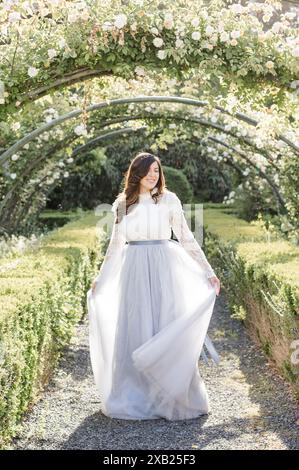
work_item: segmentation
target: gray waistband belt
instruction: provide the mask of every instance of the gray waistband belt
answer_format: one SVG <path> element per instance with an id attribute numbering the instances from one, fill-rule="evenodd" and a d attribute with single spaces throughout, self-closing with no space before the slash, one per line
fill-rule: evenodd
<path id="1" fill-rule="evenodd" d="M 158 239 L 154 240 L 154 239 L 152 240 L 142 240 L 128 241 L 128 244 L 133 245 L 137 245 L 142 244 L 140 245 L 154 244 L 158 244 L 167 243 L 171 240 L 165 239 Z"/>

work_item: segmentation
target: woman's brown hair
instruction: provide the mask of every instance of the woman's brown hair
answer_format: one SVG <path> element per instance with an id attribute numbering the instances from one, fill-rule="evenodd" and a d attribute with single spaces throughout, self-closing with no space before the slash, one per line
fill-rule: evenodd
<path id="1" fill-rule="evenodd" d="M 132 160 L 127 171 L 125 172 L 124 188 L 122 192 L 118 194 L 117 199 L 116 211 L 115 211 L 117 218 L 115 222 L 119 223 L 124 215 L 128 213 L 129 207 L 137 203 L 139 198 L 140 186 L 140 180 L 146 176 L 152 163 L 156 161 L 159 167 L 159 178 L 155 187 L 151 191 L 153 200 L 157 203 L 161 195 L 166 188 L 165 179 L 159 157 L 158 157 L 146 152 L 140 152 Z"/>

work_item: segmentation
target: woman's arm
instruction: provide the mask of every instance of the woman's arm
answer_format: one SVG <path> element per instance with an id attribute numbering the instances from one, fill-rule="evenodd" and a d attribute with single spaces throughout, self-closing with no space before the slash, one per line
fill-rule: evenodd
<path id="1" fill-rule="evenodd" d="M 208 261 L 202 249 L 195 238 L 188 225 L 185 216 L 181 201 L 175 193 L 170 192 L 170 223 L 173 230 L 180 243 L 193 259 L 201 266 L 205 273 L 207 278 L 217 277 L 214 271 Z"/>
<path id="2" fill-rule="evenodd" d="M 118 200 L 116 199 L 113 204 L 111 209 L 114 214 L 114 220 L 111 234 L 109 243 L 103 260 L 98 274 L 94 280 L 96 283 L 100 279 L 106 270 L 107 265 L 110 264 L 109 262 L 114 260 L 117 261 L 121 255 L 123 249 L 126 243 L 126 238 L 121 231 L 118 223 L 116 223 L 117 217 Z"/>

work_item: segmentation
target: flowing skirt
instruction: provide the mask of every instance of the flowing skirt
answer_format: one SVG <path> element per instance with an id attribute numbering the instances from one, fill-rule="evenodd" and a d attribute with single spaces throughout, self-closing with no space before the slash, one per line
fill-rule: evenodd
<path id="1" fill-rule="evenodd" d="M 216 298 L 216 292 L 198 264 L 179 243 L 173 240 L 146 240 L 127 243 L 120 256 L 108 260 L 94 292 L 90 289 L 87 294 L 89 325 L 90 358 L 96 387 L 101 399 L 101 410 L 106 416 L 125 419 L 151 419 L 164 418 L 170 420 L 177 420 L 194 418 L 210 412 L 209 399 L 205 385 L 198 368 L 198 361 L 201 357 L 209 364 L 204 345 L 212 358 L 213 365 L 219 363 L 219 357 L 215 348 L 207 333 Z"/>

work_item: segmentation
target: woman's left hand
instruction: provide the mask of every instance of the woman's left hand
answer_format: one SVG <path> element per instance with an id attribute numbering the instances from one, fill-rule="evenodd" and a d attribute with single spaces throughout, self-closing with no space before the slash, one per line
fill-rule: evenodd
<path id="1" fill-rule="evenodd" d="M 218 296 L 220 292 L 220 280 L 215 276 L 211 277 L 210 276 L 209 280 L 214 288 L 215 288 L 216 292 L 217 297 Z"/>

